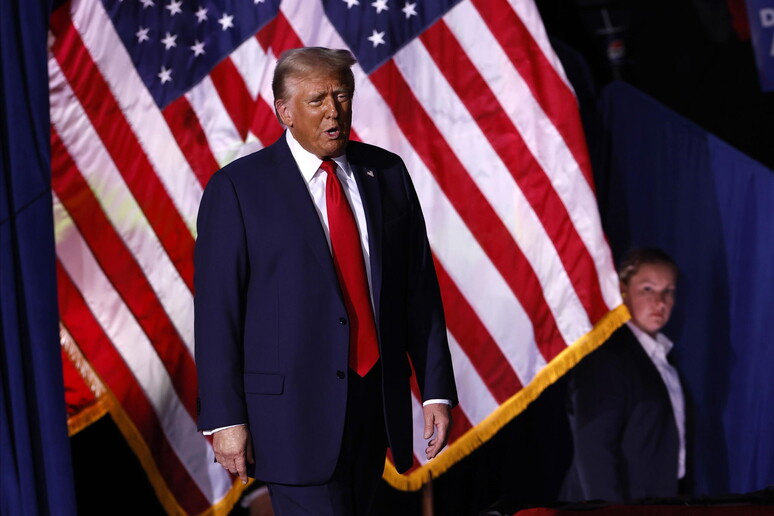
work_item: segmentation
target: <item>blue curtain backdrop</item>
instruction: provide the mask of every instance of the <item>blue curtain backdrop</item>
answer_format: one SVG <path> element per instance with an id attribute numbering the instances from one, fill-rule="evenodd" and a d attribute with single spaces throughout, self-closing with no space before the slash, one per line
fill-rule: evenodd
<path id="1" fill-rule="evenodd" d="M 659 246 L 674 256 L 681 270 L 675 314 L 664 332 L 676 341 L 675 353 L 691 408 L 689 460 L 695 495 L 715 495 L 752 492 L 774 485 L 774 353 L 771 324 L 774 308 L 774 172 L 746 156 L 625 83 L 614 83 L 606 88 L 600 97 L 601 131 L 596 155 L 600 209 L 614 255 L 618 258 L 631 246 Z"/>
<path id="2" fill-rule="evenodd" d="M 50 3 L 45 0 L 0 0 L 0 515 L 75 515 L 75 502 L 66 418 L 59 342 L 50 171 L 48 87 L 46 47 Z"/>

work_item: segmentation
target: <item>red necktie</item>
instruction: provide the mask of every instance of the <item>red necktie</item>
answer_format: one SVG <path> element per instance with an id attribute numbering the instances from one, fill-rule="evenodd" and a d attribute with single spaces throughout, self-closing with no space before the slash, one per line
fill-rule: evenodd
<path id="1" fill-rule="evenodd" d="M 336 174 L 336 163 L 326 158 L 320 168 L 327 172 L 326 193 L 326 204 L 331 245 L 334 264 L 342 291 L 350 323 L 350 355 L 349 366 L 362 377 L 366 375 L 377 361 L 379 354 L 376 331 L 370 297 L 365 265 L 355 218 Z"/>

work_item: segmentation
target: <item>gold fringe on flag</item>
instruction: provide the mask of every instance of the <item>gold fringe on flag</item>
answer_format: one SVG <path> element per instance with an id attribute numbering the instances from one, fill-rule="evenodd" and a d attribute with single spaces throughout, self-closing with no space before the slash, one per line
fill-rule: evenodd
<path id="1" fill-rule="evenodd" d="M 96 401 L 88 406 L 80 409 L 77 414 L 68 417 L 68 435 L 71 437 L 101 418 L 108 412 L 108 404 L 105 396 L 106 390 L 103 383 L 70 335 L 64 326 L 60 324 L 60 346 L 94 396 Z"/>
<path id="2" fill-rule="evenodd" d="M 477 425 L 464 434 L 439 455 L 424 465 L 406 475 L 399 474 L 391 462 L 386 461 L 383 477 L 394 488 L 405 491 L 417 491 L 424 485 L 448 470 L 453 465 L 471 453 L 495 435 L 499 430 L 527 408 L 546 388 L 554 383 L 581 360 L 607 340 L 613 332 L 631 318 L 625 305 L 621 305 L 606 314 L 591 330 L 565 349 L 548 364 L 538 372 L 531 382 L 511 397 Z"/>

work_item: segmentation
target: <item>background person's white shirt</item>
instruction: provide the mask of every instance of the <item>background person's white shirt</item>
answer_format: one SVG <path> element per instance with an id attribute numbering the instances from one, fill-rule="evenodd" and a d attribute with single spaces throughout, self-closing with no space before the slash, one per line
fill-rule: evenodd
<path id="1" fill-rule="evenodd" d="M 677 478 L 683 478 L 685 471 L 686 448 L 685 443 L 685 408 L 684 397 L 679 377 L 676 370 L 667 360 L 667 355 L 673 347 L 672 341 L 662 333 L 657 333 L 655 339 L 629 321 L 627 324 L 657 369 L 668 391 L 679 436 L 679 454 Z"/>

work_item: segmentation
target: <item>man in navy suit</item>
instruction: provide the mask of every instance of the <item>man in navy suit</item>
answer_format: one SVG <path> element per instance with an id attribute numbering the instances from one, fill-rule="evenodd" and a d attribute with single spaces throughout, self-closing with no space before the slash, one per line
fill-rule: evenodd
<path id="1" fill-rule="evenodd" d="M 619 329 L 598 349 L 585 358 L 571 372 L 568 390 L 568 412 L 574 447 L 573 461 L 559 498 L 569 501 L 588 500 L 628 501 L 637 499 L 675 497 L 678 493 L 678 480 L 685 474 L 685 411 L 683 394 L 677 373 L 666 359 L 673 343 L 659 331 L 668 322 L 675 300 L 677 266 L 667 254 L 654 248 L 632 250 L 623 261 L 619 270 L 620 285 L 624 301 L 632 316 L 631 321 Z"/>
<path id="2" fill-rule="evenodd" d="M 405 166 L 399 156 L 374 146 L 349 141 L 354 85 L 352 54 L 343 50 L 304 48 L 285 52 L 277 63 L 273 84 L 277 117 L 287 130 L 276 143 L 223 167 L 208 183 L 200 205 L 195 260 L 195 301 L 196 359 L 199 378 L 199 429 L 212 434 L 216 461 L 246 482 L 249 475 L 267 481 L 276 514 L 367 514 L 382 472 L 388 445 L 398 472 L 412 465 L 412 412 L 409 382 L 412 364 L 422 395 L 428 460 L 444 448 L 451 423 L 450 410 L 457 400 L 438 285 L 418 199 Z"/>

